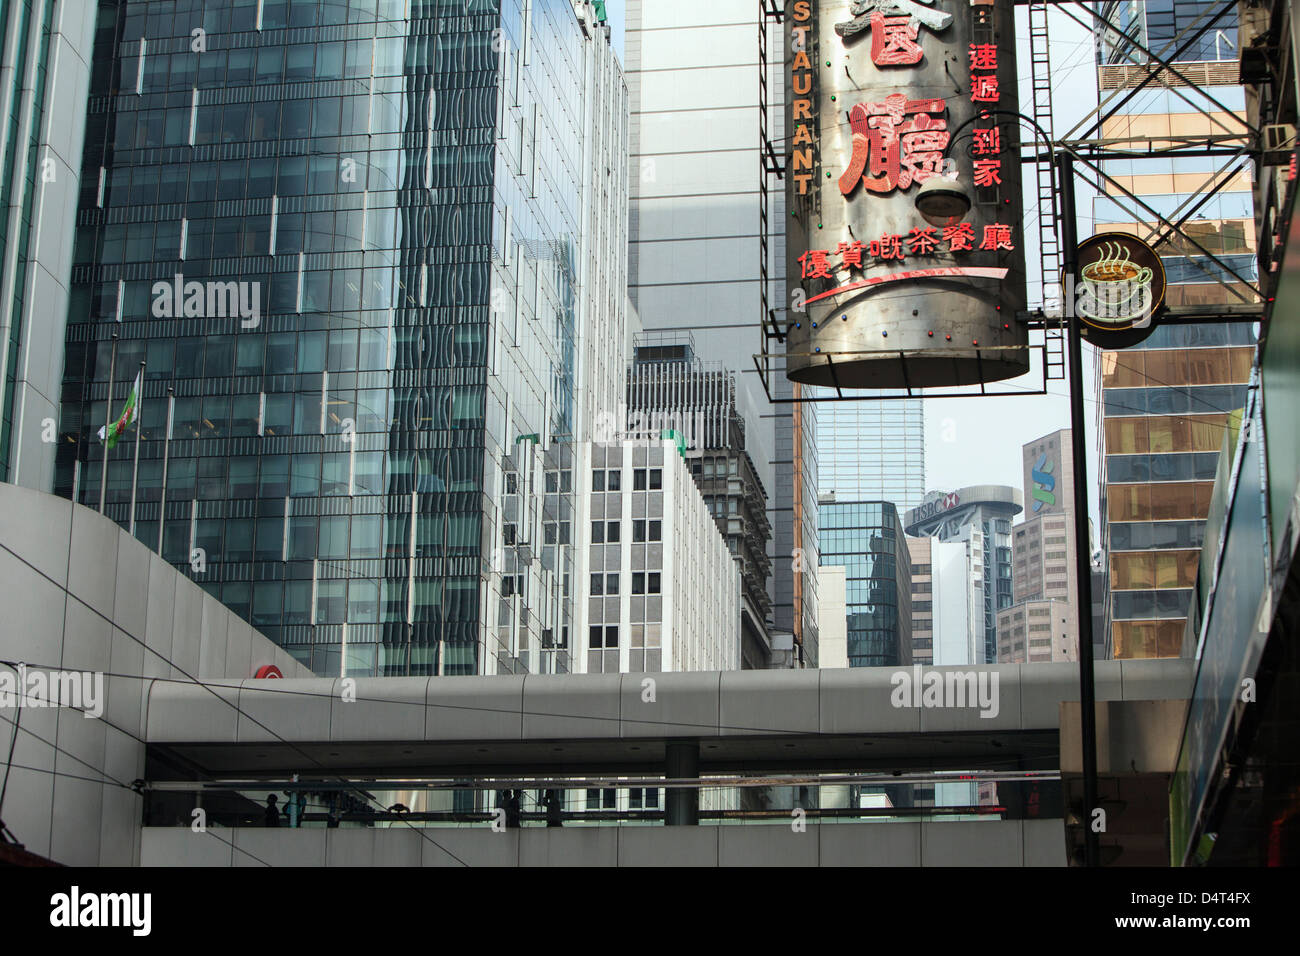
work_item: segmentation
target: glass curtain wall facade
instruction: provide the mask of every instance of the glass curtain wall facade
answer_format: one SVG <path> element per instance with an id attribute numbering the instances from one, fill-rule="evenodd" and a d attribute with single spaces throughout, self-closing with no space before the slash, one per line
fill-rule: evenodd
<path id="1" fill-rule="evenodd" d="M 819 539 L 821 564 L 845 567 L 848 665 L 852 667 L 909 665 L 913 662 L 911 557 L 896 507 L 890 502 L 835 502 L 823 502 L 819 507 Z"/>
<path id="2" fill-rule="evenodd" d="M 1118 658 L 1171 657 L 1179 654 L 1200 553 L 1219 451 L 1230 415 L 1244 405 L 1257 333 L 1250 323 L 1159 327 L 1148 339 L 1130 349 L 1098 352 L 1101 415 L 1101 542 L 1109 564 L 1105 636 L 1108 655 Z M 1165 300 L 1171 307 L 1231 305 L 1258 300 L 1242 283 L 1204 254 L 1202 248 L 1253 282 L 1257 276 L 1251 166 L 1237 172 L 1219 156 L 1107 161 L 1106 172 L 1169 220 L 1190 216 L 1183 229 L 1201 248 L 1176 235 L 1158 246 L 1169 282 Z M 1147 144 L 1178 136 L 1227 136 L 1244 131 L 1245 92 L 1238 86 L 1237 13 L 1230 10 L 1177 59 L 1179 71 L 1198 87 L 1166 74 L 1171 89 L 1152 82 L 1101 127 L 1101 135 L 1120 144 Z M 1189 26 L 1214 20 L 1223 2 L 1111 3 L 1105 8 L 1109 21 L 1158 54 Z M 1099 31 L 1099 87 L 1103 101 L 1136 85 L 1148 73 L 1147 56 L 1113 32 Z M 1161 233 L 1156 223 L 1134 221 L 1133 204 L 1113 185 L 1093 202 L 1096 232 L 1125 232 L 1152 239 Z"/>
<path id="3" fill-rule="evenodd" d="M 572 485 L 550 443 L 574 432 L 575 263 L 582 173 L 582 39 L 569 0 L 101 0 L 98 18 L 67 341 L 57 492 L 98 508 L 111 363 L 113 416 L 145 362 L 136 477 L 134 432 L 110 453 L 105 511 L 319 674 L 454 674 L 496 670 L 497 653 L 483 654 L 488 587 L 502 579 L 491 560 L 508 467 L 528 450 L 552 517 L 572 507 Z M 534 610 L 526 634 L 562 626 L 550 601 L 550 621 Z"/>
<path id="4" fill-rule="evenodd" d="M 892 502 L 901 513 L 918 505 L 925 493 L 924 416 L 922 402 L 918 399 L 876 400 L 866 398 L 856 401 L 823 401 L 817 407 L 818 492 L 852 500 L 882 500 Z M 831 396 L 834 390 L 814 389 L 815 394 Z"/>

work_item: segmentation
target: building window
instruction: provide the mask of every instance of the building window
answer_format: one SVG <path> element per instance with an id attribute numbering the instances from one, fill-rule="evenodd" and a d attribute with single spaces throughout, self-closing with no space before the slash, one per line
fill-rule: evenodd
<path id="1" fill-rule="evenodd" d="M 642 519 L 633 520 L 633 541 L 639 543 L 646 541 L 646 521 Z"/>
<path id="2" fill-rule="evenodd" d="M 658 542 L 662 540 L 662 534 L 661 530 L 662 522 L 659 520 L 648 520 L 648 540 L 652 542 Z"/>
<path id="3" fill-rule="evenodd" d="M 608 595 L 619 595 L 619 573 L 612 573 L 605 576 L 605 593 Z"/>
<path id="4" fill-rule="evenodd" d="M 621 490 L 621 470 L 616 469 L 608 471 L 607 478 L 607 482 L 606 487 L 608 491 L 617 491 Z"/>
<path id="5" fill-rule="evenodd" d="M 637 595 L 643 595 L 645 592 L 645 572 L 632 572 L 632 594 Z"/>
<path id="6" fill-rule="evenodd" d="M 599 596 L 603 594 L 604 576 L 598 573 L 592 573 L 591 579 L 590 593 L 594 596 Z"/>
<path id="7" fill-rule="evenodd" d="M 607 649 L 616 648 L 619 646 L 618 641 L 618 625 L 612 625 L 604 627 L 604 647 Z"/>
<path id="8" fill-rule="evenodd" d="M 506 546 L 513 546 L 516 541 L 516 526 L 512 523 L 506 523 L 503 527 L 503 541 Z"/>
<path id="9" fill-rule="evenodd" d="M 607 523 L 606 534 L 605 539 L 607 543 L 618 543 L 620 540 L 620 521 L 612 521 Z"/>
<path id="10" fill-rule="evenodd" d="M 605 472 L 602 470 L 593 470 L 592 475 L 592 491 L 605 491 Z"/>
<path id="11" fill-rule="evenodd" d="M 660 490 L 662 487 L 662 469 L 659 468 L 649 469 L 649 486 L 650 490 Z"/>
<path id="12" fill-rule="evenodd" d="M 591 522 L 591 543 L 596 544 L 604 543 L 604 539 L 605 523 L 601 521 L 597 520 Z"/>
<path id="13" fill-rule="evenodd" d="M 646 469 L 635 469 L 633 472 L 633 490 L 646 490 L 647 484 L 647 473 Z"/>
<path id="14" fill-rule="evenodd" d="M 649 572 L 647 575 L 647 594 L 661 594 L 661 574 L 658 572 Z"/>

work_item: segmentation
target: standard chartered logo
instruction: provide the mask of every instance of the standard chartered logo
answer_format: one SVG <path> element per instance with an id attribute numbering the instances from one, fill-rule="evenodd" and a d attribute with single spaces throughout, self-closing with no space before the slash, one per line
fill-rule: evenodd
<path id="1" fill-rule="evenodd" d="M 1031 495 L 1034 499 L 1033 512 L 1038 513 L 1045 505 L 1050 506 L 1056 503 L 1054 492 L 1056 482 L 1053 474 L 1054 464 L 1048 462 L 1047 455 L 1043 452 L 1031 472 L 1031 478 L 1034 484 Z"/>

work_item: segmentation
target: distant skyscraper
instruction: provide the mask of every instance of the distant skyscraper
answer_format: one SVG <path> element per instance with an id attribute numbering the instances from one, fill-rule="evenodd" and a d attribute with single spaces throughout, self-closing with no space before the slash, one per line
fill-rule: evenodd
<path id="1" fill-rule="evenodd" d="M 992 663 L 997 661 L 996 621 L 998 611 L 1012 604 L 1011 519 L 1023 509 L 1023 499 L 1019 490 L 1005 486 L 979 485 L 948 492 L 931 491 L 906 517 L 906 530 L 910 536 L 936 538 L 943 544 L 962 543 L 965 547 L 969 580 L 977 595 L 970 610 L 970 632 L 967 636 L 971 659 L 967 663 Z M 957 646 L 957 636 L 951 632 L 956 625 L 935 617 L 935 663 L 959 663 L 940 656 L 940 643 L 950 650 Z M 943 577 L 951 579 L 950 555 L 941 563 L 932 545 L 932 569 L 936 575 L 943 569 Z"/>
<path id="2" fill-rule="evenodd" d="M 998 660 L 1005 662 L 1077 660 L 1078 616 L 1076 612 L 1077 570 L 1074 517 L 1075 478 L 1070 430 L 1064 428 L 1022 446 L 1026 507 L 1024 520 L 1012 528 L 1013 604 L 998 611 Z"/>
<path id="3" fill-rule="evenodd" d="M 918 505 L 925 493 L 924 413 L 920 399 L 863 400 L 819 402 L 817 413 L 818 488 L 821 493 L 834 493 L 839 499 L 891 501 L 901 513 Z M 820 390 L 820 394 L 834 394 L 829 390 Z"/>
<path id="4" fill-rule="evenodd" d="M 587 433 L 594 402 L 618 402 L 626 352 L 623 238 L 626 233 L 626 92 L 608 37 L 587 4 L 511 0 L 452 11 L 436 0 L 373 3 L 128 0 L 92 8 L 98 19 L 66 351 L 56 491 L 97 507 L 104 447 L 95 436 L 110 409 L 116 417 L 141 363 L 146 362 L 141 423 L 110 455 L 105 511 L 319 674 L 466 674 L 570 669 L 559 635 L 572 625 L 573 544 L 559 542 L 584 487 L 574 472 L 573 443 Z M 138 489 L 133 464 L 135 432 L 140 436 Z"/>
<path id="5" fill-rule="evenodd" d="M 759 30 L 767 30 L 769 51 L 782 48 L 783 27 L 751 0 L 719 0 L 706 4 L 628 0 L 625 64 L 631 108 L 631 241 L 629 253 L 629 291 L 646 330 L 691 331 L 701 360 L 722 363 L 737 374 L 737 384 L 764 413 L 751 429 L 772 454 L 770 461 L 755 461 L 760 482 L 769 492 L 769 522 L 772 528 L 772 610 L 776 630 L 794 634 L 803 662 L 815 665 L 817 638 L 817 409 L 811 404 L 768 403 L 751 357 L 761 349 L 764 292 L 761 274 L 761 186 L 765 157 L 760 147 Z M 784 262 L 784 195 L 779 188 L 770 194 L 767 227 L 771 263 Z M 781 63 L 778 55 L 768 78 L 768 136 L 780 143 L 783 118 Z M 776 400 L 796 397 L 796 388 L 777 370 L 770 382 Z M 769 278 L 767 301 L 779 307 L 785 296 L 784 277 Z"/>
<path id="6" fill-rule="evenodd" d="M 912 606 L 911 563 L 903 528 L 892 502 L 841 501 L 824 495 L 819 506 L 821 558 L 824 565 L 845 568 L 846 644 L 849 667 L 910 665 L 912 661 Z"/>

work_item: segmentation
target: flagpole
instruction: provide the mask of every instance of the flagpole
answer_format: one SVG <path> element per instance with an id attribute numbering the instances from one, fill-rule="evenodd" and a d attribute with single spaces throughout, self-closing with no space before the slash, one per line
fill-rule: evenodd
<path id="1" fill-rule="evenodd" d="M 164 448 L 160 505 L 157 553 L 161 556 L 163 544 L 163 537 L 165 518 L 166 486 L 168 470 L 169 447 L 171 438 L 174 410 L 174 387 L 168 386 L 168 408 Z"/>
<path id="2" fill-rule="evenodd" d="M 116 350 L 118 338 L 118 334 L 115 328 L 112 334 L 112 341 L 110 363 L 110 370 L 106 408 L 106 416 L 102 440 L 103 446 L 103 453 L 99 507 L 99 514 L 103 514 L 105 510 L 109 448 L 108 441 L 112 419 L 112 403 L 114 384 Z"/>
<path id="3" fill-rule="evenodd" d="M 141 361 L 139 376 L 139 391 L 135 398 L 135 405 L 132 416 L 136 427 L 136 436 L 134 453 L 130 513 L 128 532 L 133 536 L 135 527 L 136 501 L 138 473 L 138 466 L 142 427 L 142 412 L 144 383 L 145 361 Z"/>

